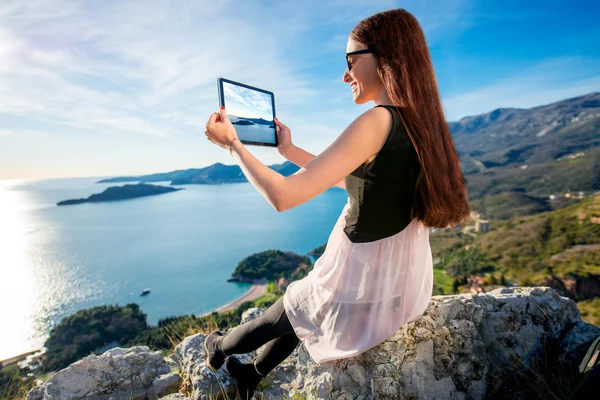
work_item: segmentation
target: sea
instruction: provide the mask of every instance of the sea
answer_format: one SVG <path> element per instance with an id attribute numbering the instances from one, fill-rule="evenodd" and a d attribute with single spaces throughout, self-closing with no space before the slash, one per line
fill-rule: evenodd
<path id="1" fill-rule="evenodd" d="M 256 125 L 236 125 L 236 131 L 240 139 L 244 140 L 261 142 L 268 143 L 274 143 L 275 137 L 275 130 L 267 125 L 254 124 Z"/>
<path id="2" fill-rule="evenodd" d="M 347 192 L 340 188 L 332 188 L 298 207 L 278 213 L 250 183 L 211 185 L 182 185 L 183 190 L 154 196 L 113 202 L 55 206 L 61 200 L 84 198 L 118 184 L 98 184 L 99 177 L 41 180 L 0 180 L 0 356 L 0 360 L 42 348 L 51 328 L 78 310 L 101 305 L 124 305 L 136 302 L 146 315 L 148 324 L 156 325 L 160 318 L 209 312 L 242 296 L 250 288 L 248 283 L 226 282 L 239 262 L 252 254 L 267 250 L 291 251 L 303 255 L 326 242 L 337 219 L 347 200 Z M 139 296 L 142 289 L 151 289 L 147 296 Z M 169 185 L 168 181 L 153 184 Z"/>

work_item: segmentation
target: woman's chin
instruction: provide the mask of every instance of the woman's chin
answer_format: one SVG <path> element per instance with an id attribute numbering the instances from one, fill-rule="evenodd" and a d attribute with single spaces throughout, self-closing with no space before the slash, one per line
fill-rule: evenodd
<path id="1" fill-rule="evenodd" d="M 367 102 L 369 100 L 365 100 L 362 96 L 358 95 L 355 94 L 353 97 L 353 102 L 356 104 L 363 104 Z"/>

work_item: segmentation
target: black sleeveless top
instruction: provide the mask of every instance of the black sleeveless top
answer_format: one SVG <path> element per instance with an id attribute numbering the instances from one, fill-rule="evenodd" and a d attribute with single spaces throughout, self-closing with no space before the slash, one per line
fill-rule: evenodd
<path id="1" fill-rule="evenodd" d="M 420 165 L 413 145 L 400 118 L 401 108 L 385 105 L 379 105 L 375 107 L 385 107 L 392 113 L 393 121 L 392 128 L 382 148 L 371 162 L 363 164 L 345 178 L 345 186 L 349 195 L 350 207 L 346 217 L 344 230 L 349 240 L 355 243 L 369 242 L 385 238 L 400 232 L 411 222 L 410 216 L 413 200 L 415 185 L 420 169 Z"/>

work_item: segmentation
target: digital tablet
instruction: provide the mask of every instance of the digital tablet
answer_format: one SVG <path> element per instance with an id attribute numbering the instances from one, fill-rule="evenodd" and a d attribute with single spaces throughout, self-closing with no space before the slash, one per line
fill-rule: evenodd
<path id="1" fill-rule="evenodd" d="M 275 104 L 273 92 L 268 91 L 244 84 L 223 78 L 218 78 L 217 82 L 218 86 L 219 106 L 224 106 L 228 117 L 234 126 L 238 135 L 239 140 L 244 144 L 275 147 L 278 145 L 277 136 L 274 123 L 275 113 Z"/>

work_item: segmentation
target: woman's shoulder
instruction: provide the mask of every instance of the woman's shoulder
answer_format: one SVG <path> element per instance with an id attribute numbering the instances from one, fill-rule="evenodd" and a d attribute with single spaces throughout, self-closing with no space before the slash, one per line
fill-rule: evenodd
<path id="1" fill-rule="evenodd" d="M 396 118 L 393 114 L 386 110 L 387 107 L 381 106 L 375 106 L 365 111 L 358 116 L 356 120 L 360 119 L 369 120 L 380 127 L 384 127 L 387 134 L 394 123 Z"/>

